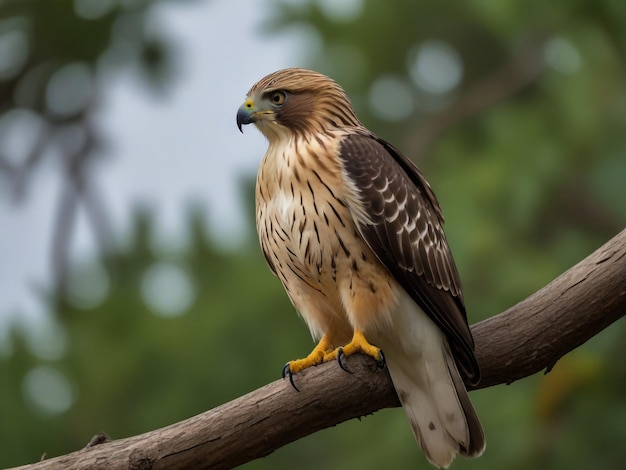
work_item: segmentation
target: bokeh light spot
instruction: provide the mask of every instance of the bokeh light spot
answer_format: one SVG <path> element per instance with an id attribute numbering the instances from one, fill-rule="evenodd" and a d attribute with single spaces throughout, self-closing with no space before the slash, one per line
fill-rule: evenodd
<path id="1" fill-rule="evenodd" d="M 371 109 L 374 114 L 381 119 L 393 122 L 402 120 L 410 116 L 414 108 L 413 98 L 411 90 L 403 80 L 392 76 L 385 76 L 376 80 L 371 87 L 369 96 Z"/>
<path id="2" fill-rule="evenodd" d="M 88 20 L 94 20 L 102 17 L 109 13 L 114 5 L 114 0 L 75 0 L 74 5 L 74 9 L 77 15 Z"/>
<path id="3" fill-rule="evenodd" d="M 12 27 L 13 19 L 0 23 L 0 79 L 9 79 L 15 76 L 22 68 L 28 59 L 29 49 L 29 39 L 27 33 L 23 30 Z"/>
<path id="4" fill-rule="evenodd" d="M 75 394 L 72 386 L 64 374 L 54 368 L 47 366 L 39 366 L 30 370 L 25 377 L 23 383 L 23 392 L 28 403 L 32 405 L 36 410 L 48 414 L 57 414 L 65 412 L 71 407 L 75 400 Z"/>
<path id="5" fill-rule="evenodd" d="M 347 22 L 355 19 L 359 16 L 363 9 L 363 0 L 343 0 L 339 1 L 335 0 L 318 0 L 320 8 L 328 18 L 338 21 Z"/>
<path id="6" fill-rule="evenodd" d="M 142 280 L 142 292 L 144 300 L 155 314 L 166 317 L 171 317 L 180 315 L 186 312 L 194 301 L 196 295 L 194 286 L 190 277 L 186 270 L 180 266 L 169 262 L 159 262 L 152 265 L 145 273 Z"/>
<path id="7" fill-rule="evenodd" d="M 109 275 L 105 268 L 99 263 L 93 262 L 79 267 L 70 271 L 67 284 L 67 294 L 69 302 L 76 307 L 87 309 L 95 307 L 102 303 L 108 294 L 110 287 L 110 280 Z"/>
<path id="8" fill-rule="evenodd" d="M 25 164 L 33 149 L 36 144 L 36 140 L 31 137 L 44 131 L 44 124 L 40 116 L 34 112 L 26 109 L 17 108 L 6 112 L 0 116 L 0 152 L 7 161 L 17 166 Z"/>
<path id="9" fill-rule="evenodd" d="M 87 107 L 92 98 L 93 88 L 93 79 L 91 70 L 86 64 L 80 63 L 73 63 L 64 66 L 57 70 L 51 77 L 46 89 L 46 99 L 47 107 L 55 114 L 62 117 L 69 117 L 79 113 Z"/>
<path id="10" fill-rule="evenodd" d="M 546 44 L 545 53 L 546 61 L 548 65 L 559 72 L 566 74 L 572 74 L 580 69 L 582 60 L 579 52 L 572 42 L 562 37 L 555 37 Z"/>
<path id="11" fill-rule="evenodd" d="M 436 94 L 443 94 L 451 92 L 454 88 L 458 86 L 462 78 L 463 72 L 463 66 L 461 57 L 453 47 L 443 41 L 435 40 L 429 40 L 424 42 L 410 53 L 409 58 L 409 72 L 415 84 L 427 93 Z"/>
<path id="12" fill-rule="evenodd" d="M 53 361 L 62 359 L 66 353 L 68 340 L 66 330 L 53 318 L 49 316 L 29 328 L 26 338 L 29 350 L 34 355 L 42 360 Z"/>

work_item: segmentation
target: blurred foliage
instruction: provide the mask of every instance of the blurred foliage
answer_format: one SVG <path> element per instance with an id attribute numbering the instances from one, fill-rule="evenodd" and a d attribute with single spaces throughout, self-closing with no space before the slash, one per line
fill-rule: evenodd
<path id="1" fill-rule="evenodd" d="M 538 2 L 330 1 L 274 2 L 272 21 L 265 26 L 274 33 L 293 27 L 310 38 L 310 48 L 303 53 L 311 67 L 332 75 L 346 88 L 365 124 L 417 160 L 439 197 L 448 220 L 446 228 L 464 283 L 470 321 L 487 318 L 529 295 L 593 251 L 626 225 L 626 36 L 626 9 L 617 1 Z M 275 379 L 284 361 L 305 355 L 312 345 L 305 327 L 293 312 L 277 280 L 271 276 L 254 241 L 231 252 L 220 252 L 205 231 L 201 213 L 190 211 L 190 238 L 185 248 L 173 250 L 154 249 L 151 213 L 138 212 L 131 243 L 106 253 L 104 268 L 96 258 L 70 268 L 67 293 L 52 292 L 49 300 L 55 314 L 47 334 L 33 344 L 22 331 L 14 330 L 0 352 L 0 466 L 23 464 L 81 448 L 99 431 L 118 439 L 190 417 Z M 626 467 L 626 344 L 623 320 L 559 361 L 550 374 L 471 393 L 487 434 L 487 451 L 478 461 L 456 460 L 454 468 L 620 469 Z M 400 409 L 385 411 L 317 433 L 247 465 L 247 469 L 284 468 L 427 468 Z M 123 10 L 110 10 L 98 27 L 86 28 L 87 19 L 68 15 L 84 44 L 75 44 L 56 28 L 48 34 L 47 64 L 67 63 L 70 58 L 94 65 L 109 43 L 113 17 Z M 23 1 L 0 3 L 1 14 L 20 8 L 18 24 L 45 25 L 40 8 L 69 8 L 74 2 Z M 0 82 L 0 94 L 14 96 L 19 73 Z M 2 98 L 1 111 L 16 105 Z M 118 5 L 150 5 L 136 0 Z"/>
<path id="2" fill-rule="evenodd" d="M 151 9 L 164 0 L 5 0 L 0 3 L 0 196 L 11 197 L 18 203 L 29 195 L 35 173 L 43 167 L 59 168 L 58 177 L 62 180 L 53 238 L 53 267 L 57 289 L 64 289 L 67 272 L 69 245 L 75 227 L 77 211 L 82 208 L 86 212 L 90 227 L 102 249 L 112 249 L 113 242 L 106 207 L 93 180 L 95 164 L 102 156 L 102 139 L 94 116 L 106 82 L 122 70 L 132 69 L 151 90 L 160 91 L 171 81 L 174 68 L 171 51 L 172 41 L 164 37 L 152 20 Z"/>
<path id="3" fill-rule="evenodd" d="M 282 323 L 281 318 L 291 305 L 268 274 L 260 251 L 249 247 L 233 253 L 222 253 L 209 243 L 203 219 L 197 213 L 190 216 L 191 233 L 189 248 L 181 252 L 158 252 L 151 248 L 152 218 L 148 213 L 138 213 L 134 233 L 123 252 L 113 255 L 110 264 L 116 267 L 111 276 L 106 275 L 107 290 L 95 298 L 86 298 L 84 280 L 93 277 L 94 262 L 75 267 L 74 279 L 83 279 L 82 291 L 73 292 L 65 299 L 50 299 L 63 314 L 61 346 L 41 344 L 35 357 L 17 330 L 11 337 L 11 354 L 0 361 L 0 415 L 5 425 L 0 427 L 0 466 L 38 461 L 42 453 L 55 455 L 84 447 L 92 435 L 104 431 L 113 438 L 128 436 L 164 426 L 199 413 L 263 385 L 278 375 L 289 349 L 295 351 L 309 340 L 306 331 L 290 334 L 297 321 Z M 62 374 L 69 385 L 72 406 L 66 413 L 58 414 L 45 407 L 47 394 L 55 390 L 27 392 L 23 387 L 25 373 L 40 365 L 47 365 Z M 188 307 L 183 311 L 159 310 L 158 303 L 160 284 L 150 285 L 150 272 L 165 267 L 181 268 L 192 287 Z M 63 350 L 62 358 L 56 359 L 56 348 Z M 171 273 L 164 278 L 172 280 L 175 276 Z"/>

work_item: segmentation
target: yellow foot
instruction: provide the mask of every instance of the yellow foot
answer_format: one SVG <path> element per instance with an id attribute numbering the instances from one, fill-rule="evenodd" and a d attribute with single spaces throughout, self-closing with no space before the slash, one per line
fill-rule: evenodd
<path id="1" fill-rule="evenodd" d="M 347 372 L 352 372 L 345 366 L 344 359 L 349 356 L 356 353 L 361 353 L 373 357 L 376 361 L 379 367 L 384 367 L 384 356 L 382 350 L 379 348 L 370 344 L 361 331 L 356 330 L 350 343 L 342 347 L 338 347 L 333 351 L 324 355 L 323 362 L 326 362 L 332 360 L 337 360 L 341 368 Z"/>
<path id="2" fill-rule="evenodd" d="M 283 378 L 289 376 L 290 384 L 298 391 L 300 390 L 294 385 L 293 374 L 300 372 L 305 369 L 325 362 L 325 357 L 331 353 L 332 348 L 325 334 L 321 339 L 317 345 L 309 355 L 305 358 L 288 362 L 284 367 L 282 373 Z"/>

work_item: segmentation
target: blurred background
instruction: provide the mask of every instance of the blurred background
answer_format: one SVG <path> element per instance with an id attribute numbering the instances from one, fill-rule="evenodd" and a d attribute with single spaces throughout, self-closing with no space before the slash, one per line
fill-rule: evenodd
<path id="1" fill-rule="evenodd" d="M 242 137 L 235 127 L 235 113 L 251 85 L 266 74 L 287 66 L 306 66 L 330 75 L 345 87 L 365 125 L 415 159 L 436 191 L 447 218 L 446 230 L 462 277 L 471 323 L 488 318 L 535 292 L 626 227 L 626 3 L 612 0 L 443 2 L 432 0 L 244 0 L 0 0 L 0 467 L 29 463 L 82 448 L 99 431 L 117 439 L 171 424 L 235 398 L 278 378 L 284 362 L 309 353 L 313 341 L 263 260 L 253 227 L 253 181 L 266 145 L 261 135 L 250 127 Z M 626 326 L 622 320 L 561 360 L 550 374 L 471 393 L 489 441 L 485 455 L 477 461 L 457 460 L 455 468 L 626 469 Z M 301 440 L 243 468 L 251 469 L 290 468 L 430 468 L 418 451 L 402 411 L 397 408 L 352 421 Z"/>

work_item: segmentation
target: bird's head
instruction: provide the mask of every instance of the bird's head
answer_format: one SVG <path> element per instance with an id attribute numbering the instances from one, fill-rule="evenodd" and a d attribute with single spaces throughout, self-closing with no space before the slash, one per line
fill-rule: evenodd
<path id="1" fill-rule="evenodd" d="M 333 80 L 320 73 L 300 68 L 290 68 L 275 72 L 263 78 L 252 87 L 237 114 L 237 125 L 241 132 L 243 125 L 253 123 L 271 142 L 297 135 L 321 132 L 330 128 L 357 127 L 361 125 L 343 89 Z"/>

